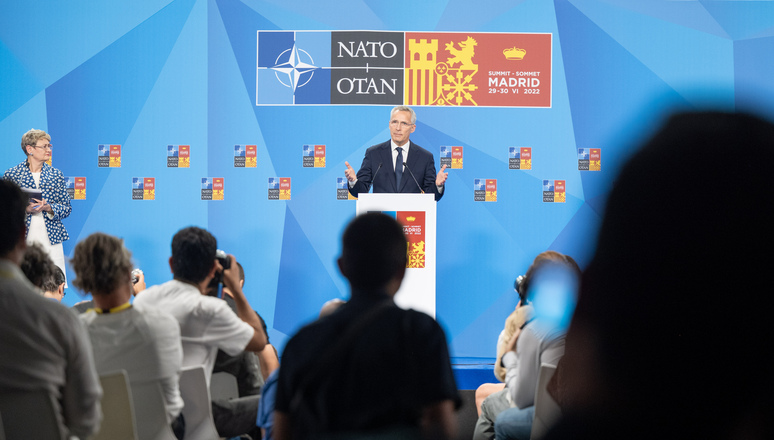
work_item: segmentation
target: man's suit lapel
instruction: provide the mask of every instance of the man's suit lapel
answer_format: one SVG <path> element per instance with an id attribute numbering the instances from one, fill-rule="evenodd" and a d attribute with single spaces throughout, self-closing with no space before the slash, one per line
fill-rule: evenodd
<path id="1" fill-rule="evenodd" d="M 385 178 L 388 180 L 390 189 L 394 192 L 398 192 L 396 188 L 395 165 L 392 157 L 391 146 L 390 141 L 385 142 L 380 150 L 380 160 L 383 164 L 381 172 L 387 172 Z"/>
<path id="2" fill-rule="evenodd" d="M 406 161 L 407 167 L 411 169 L 411 171 L 404 170 L 403 178 L 401 184 L 401 188 L 397 191 L 402 193 L 407 184 L 408 185 L 416 186 L 416 183 L 415 183 L 411 173 L 415 172 L 417 167 L 416 166 L 419 160 L 419 147 L 411 142 L 410 144 L 408 157 Z M 422 183 L 420 181 L 420 186 Z M 416 176 L 416 172 L 414 175 Z"/>

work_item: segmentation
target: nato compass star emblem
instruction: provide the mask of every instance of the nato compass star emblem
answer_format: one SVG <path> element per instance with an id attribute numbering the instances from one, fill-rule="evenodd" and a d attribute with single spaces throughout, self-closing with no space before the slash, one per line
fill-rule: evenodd
<path id="1" fill-rule="evenodd" d="M 269 68 L 275 72 L 276 79 L 283 85 L 292 89 L 294 93 L 299 87 L 303 87 L 312 79 L 314 72 L 318 67 L 314 65 L 314 61 L 309 53 L 304 50 L 299 48 L 294 43 L 293 47 L 282 52 L 277 58 L 274 66 Z"/>

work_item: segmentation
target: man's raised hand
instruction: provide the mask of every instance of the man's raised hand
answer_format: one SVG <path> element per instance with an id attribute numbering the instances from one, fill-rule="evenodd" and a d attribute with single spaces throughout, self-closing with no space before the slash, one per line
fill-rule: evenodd
<path id="1" fill-rule="evenodd" d="M 345 174 L 345 175 L 348 181 L 353 182 L 356 180 L 356 173 L 354 170 L 346 160 L 345 162 L 346 167 Z"/>
<path id="2" fill-rule="evenodd" d="M 448 172 L 444 172 L 448 165 L 443 165 L 438 174 L 437 175 L 436 182 L 436 186 L 441 187 L 439 186 L 443 186 L 448 177 Z"/>

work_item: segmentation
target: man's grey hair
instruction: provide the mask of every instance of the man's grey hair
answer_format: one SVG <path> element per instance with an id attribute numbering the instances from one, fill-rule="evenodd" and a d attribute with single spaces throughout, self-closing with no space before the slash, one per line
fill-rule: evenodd
<path id="1" fill-rule="evenodd" d="M 397 106 L 392 109 L 390 114 L 390 118 L 392 121 L 392 118 L 396 112 L 402 111 L 406 111 L 410 113 L 411 121 L 412 125 L 416 123 L 417 118 L 416 114 L 413 109 L 407 106 L 404 106 L 400 105 L 402 106 Z"/>

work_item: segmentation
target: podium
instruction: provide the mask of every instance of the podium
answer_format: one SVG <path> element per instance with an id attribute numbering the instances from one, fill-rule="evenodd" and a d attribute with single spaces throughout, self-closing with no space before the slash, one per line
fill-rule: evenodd
<path id="1" fill-rule="evenodd" d="M 394 299 L 398 306 L 405 309 L 411 308 L 425 313 L 435 318 L 436 306 L 436 202 L 433 194 L 369 193 L 360 193 L 356 205 L 356 215 L 371 212 L 382 212 L 395 218 L 403 225 L 408 243 L 408 262 L 405 277 Z"/>

